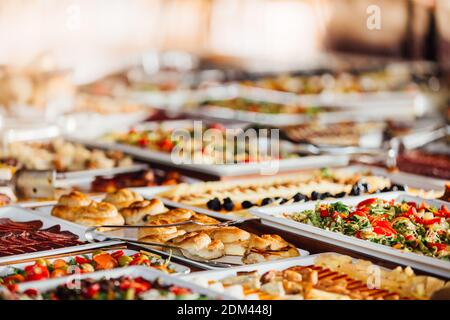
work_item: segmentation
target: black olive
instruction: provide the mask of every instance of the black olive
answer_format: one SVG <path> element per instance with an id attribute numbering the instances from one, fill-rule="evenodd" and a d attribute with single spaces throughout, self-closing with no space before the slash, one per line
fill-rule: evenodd
<path id="1" fill-rule="evenodd" d="M 222 207 L 222 206 L 219 199 L 217 197 L 213 199 L 208 201 L 207 204 L 208 209 L 216 211 L 220 211 Z"/>
<path id="2" fill-rule="evenodd" d="M 387 192 L 391 191 L 389 187 L 386 187 L 382 189 L 381 192 Z"/>
<path id="3" fill-rule="evenodd" d="M 283 198 L 280 202 L 280 204 L 283 204 L 289 201 L 288 199 Z"/>
<path id="4" fill-rule="evenodd" d="M 320 194 L 318 192 L 314 191 L 311 193 L 311 199 L 313 200 L 317 200 L 319 198 Z"/>
<path id="5" fill-rule="evenodd" d="M 333 196 L 335 198 L 341 198 L 345 196 L 346 194 L 346 192 L 344 191 L 339 193 L 338 193 Z"/>
<path id="6" fill-rule="evenodd" d="M 298 194 L 295 194 L 293 198 L 294 202 L 306 201 L 307 199 L 306 195 L 300 193 L 296 193 Z"/>
<path id="7" fill-rule="evenodd" d="M 247 209 L 252 207 L 255 205 L 251 202 L 246 200 L 245 202 L 244 200 L 241 204 L 241 205 L 243 209 Z"/>
<path id="8" fill-rule="evenodd" d="M 234 207 L 234 203 L 232 201 L 228 196 L 226 199 L 225 197 L 223 204 L 223 208 L 228 211 L 232 211 Z"/>
<path id="9" fill-rule="evenodd" d="M 405 189 L 406 189 L 404 185 L 398 184 L 392 184 L 390 190 L 393 191 L 405 191 Z"/>
<path id="10" fill-rule="evenodd" d="M 354 196 L 359 196 L 361 193 L 361 189 L 359 185 L 358 184 L 354 184 L 356 185 L 353 185 L 351 190 L 349 194 L 349 195 Z"/>
<path id="11" fill-rule="evenodd" d="M 270 198 L 264 198 L 261 203 L 261 206 L 264 206 L 269 204 L 273 202 L 274 201 Z"/>
<path id="12" fill-rule="evenodd" d="M 322 200 L 327 198 L 331 198 L 332 196 L 330 192 L 324 192 L 326 193 L 322 193 L 320 196 L 320 200 L 321 198 Z"/>

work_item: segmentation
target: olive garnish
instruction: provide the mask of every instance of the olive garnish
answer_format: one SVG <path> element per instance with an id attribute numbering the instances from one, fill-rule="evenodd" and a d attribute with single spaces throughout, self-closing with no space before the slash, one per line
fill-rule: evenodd
<path id="1" fill-rule="evenodd" d="M 251 202 L 246 200 L 245 202 L 244 200 L 241 204 L 241 205 L 243 209 L 247 209 L 252 207 L 255 205 Z"/>
<path id="2" fill-rule="evenodd" d="M 314 191 L 311 193 L 311 199 L 314 200 L 320 199 L 319 198 L 320 194 L 318 192 Z"/>
<path id="3" fill-rule="evenodd" d="M 222 207 L 222 206 L 219 199 L 216 197 L 213 199 L 208 201 L 207 204 L 208 209 L 210 209 L 216 211 L 220 211 Z"/>
<path id="4" fill-rule="evenodd" d="M 298 194 L 295 194 L 293 198 L 294 202 L 307 201 L 307 199 L 308 199 L 306 195 L 300 193 L 296 193 Z"/>
<path id="5" fill-rule="evenodd" d="M 261 203 L 261 206 L 264 206 L 269 204 L 273 202 L 274 201 L 270 198 L 264 198 Z"/>
<path id="6" fill-rule="evenodd" d="M 228 197 L 224 199 L 223 204 L 223 208 L 228 211 L 232 211 L 234 207 L 234 203 L 232 202 L 231 198 Z"/>

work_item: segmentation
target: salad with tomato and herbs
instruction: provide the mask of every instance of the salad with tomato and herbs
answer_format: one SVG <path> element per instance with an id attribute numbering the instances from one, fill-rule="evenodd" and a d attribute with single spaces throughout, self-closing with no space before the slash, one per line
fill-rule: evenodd
<path id="1" fill-rule="evenodd" d="M 173 285 L 168 285 L 163 283 L 157 279 L 154 281 L 150 281 L 142 277 L 136 277 L 124 276 L 119 278 L 94 280 L 95 279 L 82 279 L 77 286 L 72 283 L 66 283 L 58 286 L 54 289 L 43 292 L 33 289 L 28 289 L 22 292 L 18 292 L 14 290 L 3 293 L 0 297 L 0 299 L 25 300 L 202 300 L 208 298 L 203 295 L 195 293 L 190 289 Z"/>
<path id="2" fill-rule="evenodd" d="M 241 129 L 226 128 L 217 122 L 208 126 L 202 127 L 201 131 L 197 132 L 192 128 L 182 128 L 169 130 L 162 127 L 152 130 L 138 130 L 132 129 L 127 132 L 121 133 L 112 133 L 104 136 L 102 140 L 123 144 L 145 149 L 171 154 L 179 158 L 194 161 L 195 163 L 214 164 L 243 163 L 250 163 L 281 159 L 294 157 L 298 157 L 298 155 L 281 150 L 275 154 L 270 149 L 265 141 L 255 136 L 253 140 L 244 137 Z"/>
<path id="3" fill-rule="evenodd" d="M 371 198 L 361 202 L 355 206 L 348 206 L 341 202 L 327 204 L 319 202 L 314 209 L 291 214 L 284 214 L 283 216 L 298 222 L 304 223 L 327 230 L 336 232 L 410 252 L 418 253 L 445 260 L 450 261 L 450 210 L 444 205 L 438 208 L 429 205 L 424 202 L 420 203 L 410 202 L 395 202 L 395 200 L 388 201 L 377 198 Z"/>
<path id="4" fill-rule="evenodd" d="M 146 266 L 168 273 L 172 273 L 177 272 L 171 266 L 169 260 L 164 260 L 157 256 L 150 253 L 143 252 L 139 252 L 132 255 L 126 255 L 123 250 L 118 250 L 110 253 L 99 249 L 91 254 L 79 255 L 69 259 L 59 259 L 51 260 L 41 259 L 37 260 L 33 263 L 22 268 L 12 268 L 13 271 L 8 273 L 4 276 L 0 276 L 0 284 L 11 288 L 15 285 L 25 282 L 43 280 L 61 277 L 76 273 L 89 273 L 97 271 L 137 265 Z"/>

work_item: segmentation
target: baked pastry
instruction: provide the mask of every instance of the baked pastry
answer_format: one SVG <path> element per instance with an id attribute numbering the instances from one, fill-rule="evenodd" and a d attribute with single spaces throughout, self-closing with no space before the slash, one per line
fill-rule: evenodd
<path id="1" fill-rule="evenodd" d="M 214 218 L 201 214 L 193 213 L 192 217 L 191 218 L 192 221 L 199 222 L 206 225 L 188 224 L 178 227 L 188 231 L 186 232 L 204 231 L 215 228 L 214 226 L 205 226 L 208 224 L 215 224 L 220 223 L 220 221 Z"/>
<path id="2" fill-rule="evenodd" d="M 73 191 L 65 195 L 62 195 L 58 200 L 58 201 L 57 205 L 71 207 L 89 206 L 93 201 L 85 194 L 81 192 L 77 191 Z"/>
<path id="3" fill-rule="evenodd" d="M 102 201 L 107 202 L 113 204 L 119 210 L 129 206 L 134 202 L 139 201 L 143 201 L 144 199 L 141 195 L 136 192 L 133 191 L 128 189 L 121 189 L 111 193 L 108 193 Z"/>
<path id="4" fill-rule="evenodd" d="M 263 236 L 252 235 L 249 241 L 249 244 L 247 249 L 242 260 L 246 264 L 251 264 L 280 259 L 299 256 L 299 253 L 295 246 L 287 242 L 281 237 L 277 235 L 261 235 Z"/>
<path id="5" fill-rule="evenodd" d="M 125 223 L 124 218 L 120 215 L 115 207 L 109 203 L 101 202 L 99 203 L 92 201 L 89 205 L 85 206 L 73 207 L 58 205 L 53 208 L 51 214 L 56 217 L 89 227 L 93 226 L 108 225 L 122 225 Z M 103 231 L 110 229 L 108 228 L 104 228 Z"/>
<path id="6" fill-rule="evenodd" d="M 212 259 L 216 259 L 221 257 L 225 254 L 225 250 L 224 245 L 220 240 L 212 240 L 206 233 L 202 232 L 192 232 L 183 236 L 173 239 L 172 242 L 189 253 L 196 256 L 209 260 Z"/>
<path id="7" fill-rule="evenodd" d="M 156 199 L 152 199 L 150 200 L 136 201 L 132 203 L 127 207 L 120 209 L 120 213 L 125 219 L 126 224 L 131 225 L 143 224 L 147 221 L 148 217 L 160 214 L 169 211 L 160 200 Z"/>
<path id="8" fill-rule="evenodd" d="M 175 209 L 173 209 L 161 214 L 156 215 L 147 217 L 147 222 L 151 224 L 155 223 L 160 224 L 170 224 L 182 222 L 188 220 L 192 219 L 191 218 L 194 214 L 194 212 L 190 210 L 179 208 Z M 177 228 L 182 229 L 182 225 Z"/>
<path id="9" fill-rule="evenodd" d="M 248 232 L 233 226 L 227 227 L 215 228 L 208 232 L 211 238 L 215 240 L 219 240 L 224 243 L 225 253 L 227 255 L 243 256 L 244 255 L 249 244 L 249 240 L 252 235 Z"/>

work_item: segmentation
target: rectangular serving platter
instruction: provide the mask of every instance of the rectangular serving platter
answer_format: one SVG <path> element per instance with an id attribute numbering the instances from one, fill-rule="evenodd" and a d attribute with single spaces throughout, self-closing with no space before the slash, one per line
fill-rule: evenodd
<path id="1" fill-rule="evenodd" d="M 138 245 L 162 256 L 171 256 L 179 261 L 195 266 L 202 269 L 213 270 L 227 270 L 222 267 L 220 267 L 198 261 L 192 260 L 185 257 L 173 249 L 171 254 L 170 252 L 161 250 L 152 246 L 146 246 L 142 244 Z M 106 237 L 113 237 L 117 236 L 125 240 L 137 240 L 137 230 L 133 229 L 125 229 L 121 230 L 106 232 L 99 232 L 95 234 L 100 239 Z M 225 256 L 220 258 L 212 260 L 212 262 L 229 263 L 235 265 L 242 264 L 240 256 Z M 309 252 L 305 250 L 297 248 L 300 256 L 308 256 Z"/>
<path id="2" fill-rule="evenodd" d="M 341 110 L 326 112 L 317 116 L 316 120 L 330 122 L 372 120 L 380 120 L 398 116 L 412 118 L 422 111 L 423 106 L 420 104 L 422 95 L 408 92 L 387 92 L 352 94 L 326 93 L 314 95 L 304 95 L 236 84 L 231 84 L 194 91 L 186 103 L 191 104 L 199 103 L 206 100 L 224 100 L 236 98 L 243 98 L 251 100 L 283 104 L 290 103 L 296 103 L 307 106 L 332 106 Z M 215 106 L 212 108 L 186 109 L 187 114 L 196 116 L 200 115 L 218 119 L 231 119 L 275 126 L 281 126 L 299 124 L 307 122 L 312 119 L 308 115 L 282 113 L 276 114 L 229 109 L 224 107 Z"/>
<path id="3" fill-rule="evenodd" d="M 67 230 L 78 236 L 81 241 L 86 241 L 84 234 L 85 234 L 85 229 L 73 223 L 58 219 L 37 214 L 31 210 L 19 207 L 20 206 L 8 206 L 0 208 L 0 218 L 9 218 L 14 221 L 18 222 L 22 222 L 35 220 L 39 220 L 43 222 L 43 228 L 47 228 L 59 224 L 62 230 Z M 80 245 L 62 248 L 15 255 L 0 257 L 0 264 L 25 259 L 30 259 L 39 258 L 45 256 L 61 254 L 78 251 L 102 247 L 112 245 L 123 243 L 120 241 L 107 241 L 105 242 L 98 242 L 82 244 Z"/>
<path id="4" fill-rule="evenodd" d="M 450 277 L 450 262 L 413 253 L 401 251 L 387 246 L 348 236 L 339 233 L 326 230 L 277 216 L 284 213 L 290 213 L 313 209 L 318 201 L 310 202 L 283 206 L 251 209 L 250 212 L 254 215 L 260 218 L 262 223 L 270 226 L 296 234 L 332 244 L 389 261 L 397 263 L 427 272 L 448 278 Z M 447 201 L 431 200 L 400 194 L 391 193 L 389 194 L 380 194 L 375 196 L 387 200 L 395 199 L 397 201 L 411 201 L 420 202 L 424 201 L 429 204 L 435 206 L 448 205 Z M 364 199 L 373 198 L 374 195 L 355 197 L 338 200 L 348 205 L 355 205 Z M 336 202 L 337 200 L 320 201 L 326 203 Z"/>
<path id="5" fill-rule="evenodd" d="M 14 268 L 18 268 L 22 269 L 27 266 L 33 264 L 33 262 L 24 262 L 22 263 L 15 263 L 2 266 L 0 264 L 0 276 L 5 276 L 14 272 Z M 190 268 L 176 263 L 170 262 L 171 268 L 176 272 L 171 275 L 181 275 L 190 273 Z M 115 250 L 103 250 L 108 253 L 112 253 L 118 250 L 123 250 L 124 254 L 129 256 L 140 252 L 138 250 L 128 249 L 117 249 Z M 67 256 L 59 258 L 45 257 L 41 257 L 41 259 L 45 259 L 49 261 L 49 262 L 53 262 L 57 259 L 61 259 L 66 261 L 66 262 L 76 257 L 78 255 L 70 255 L 72 256 Z M 96 249 L 102 249 L 101 247 Z"/>
<path id="6" fill-rule="evenodd" d="M 343 166 L 348 164 L 350 159 L 348 155 L 328 155 L 306 156 L 302 157 L 251 163 L 224 164 L 191 163 L 180 158 L 176 159 L 169 153 L 146 149 L 141 148 L 124 144 L 98 140 L 76 139 L 72 137 L 67 137 L 69 141 L 80 143 L 89 147 L 107 150 L 119 150 L 142 161 L 147 161 L 162 164 L 173 167 L 174 166 L 195 171 L 218 176 L 237 176 L 255 174 L 267 175 L 292 170 L 318 168 L 328 166 Z M 168 129 L 184 128 L 187 125 L 192 126 L 193 121 L 189 120 L 176 120 L 174 121 L 165 121 L 162 125 Z M 151 130 L 156 128 L 161 124 L 154 122 L 146 122 L 134 127 L 138 130 Z M 243 124 L 234 123 L 226 126 L 229 127 L 243 127 Z"/>
<path id="7" fill-rule="evenodd" d="M 158 279 L 162 280 L 166 284 L 171 284 L 191 289 L 193 292 L 203 294 L 212 299 L 225 300 L 233 300 L 234 298 L 208 289 L 197 285 L 191 282 L 175 277 L 166 274 L 160 271 L 141 266 L 134 266 L 130 267 L 101 271 L 90 273 L 73 275 L 68 277 L 64 277 L 41 281 L 18 284 L 18 291 L 22 292 L 28 289 L 35 289 L 39 291 L 45 291 L 50 290 L 69 281 L 75 281 L 85 279 L 93 279 L 98 280 L 104 278 L 117 278 L 122 276 L 139 277 L 152 281 Z"/>
<path id="8" fill-rule="evenodd" d="M 333 169 L 337 169 L 352 173 L 365 172 L 370 172 L 374 175 L 382 176 L 390 179 L 394 183 L 403 184 L 413 188 L 425 190 L 433 190 L 440 191 L 445 189 L 445 185 L 449 181 L 440 179 L 408 173 L 402 172 L 391 172 L 384 168 L 375 166 L 354 164 L 356 165 L 352 165 L 340 168 L 330 168 Z"/>
<path id="9" fill-rule="evenodd" d="M 204 269 L 212 269 L 223 270 L 223 268 L 210 265 L 197 261 L 186 258 L 174 251 L 172 253 L 155 248 L 155 247 L 139 244 L 139 246 L 143 247 L 150 251 L 165 257 L 171 256 L 182 262 Z M 105 232 L 95 232 L 96 239 L 102 240 L 109 237 L 119 237 L 125 241 L 128 240 L 133 241 L 138 239 L 137 234 L 137 229 L 125 229 L 121 230 L 116 230 Z M 225 215 L 207 210 L 197 210 L 200 208 L 192 207 L 187 207 L 177 203 L 161 199 L 164 203 L 164 204 L 170 208 L 183 208 L 192 210 L 196 212 L 208 215 L 222 221 L 234 220 L 238 220 L 238 217 L 225 216 Z M 83 230 L 83 234 L 87 227 L 83 226 L 58 218 L 51 216 L 51 211 L 54 206 L 47 206 L 45 207 L 40 207 L 35 209 L 37 215 L 63 223 L 75 226 L 79 229 Z M 212 261 L 226 263 L 237 264 L 241 263 L 240 261 L 241 257 L 235 256 L 226 256 Z M 310 255 L 308 251 L 298 248 L 299 254 L 302 256 Z M 154 197 L 145 191 L 141 193 L 145 199 L 150 199 Z"/>

